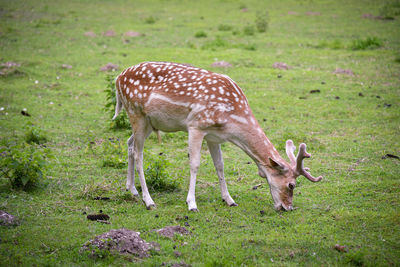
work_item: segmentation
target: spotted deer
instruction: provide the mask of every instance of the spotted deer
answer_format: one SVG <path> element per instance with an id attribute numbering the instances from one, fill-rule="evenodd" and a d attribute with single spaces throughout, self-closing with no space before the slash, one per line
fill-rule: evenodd
<path id="1" fill-rule="evenodd" d="M 143 155 L 144 141 L 152 131 L 174 132 L 179 131 L 188 131 L 188 145 L 190 165 L 190 178 L 189 189 L 186 201 L 190 211 L 197 211 L 197 205 L 195 199 L 195 189 L 196 177 L 200 162 L 200 155 L 203 138 L 206 141 L 216 169 L 223 201 L 230 206 L 237 206 L 228 191 L 224 175 L 224 166 L 220 144 L 227 141 L 231 142 L 243 150 L 257 164 L 259 176 L 267 179 L 274 204 L 275 210 L 292 210 L 293 191 L 296 185 L 296 178 L 301 174 L 313 182 L 321 181 L 322 176 L 315 178 L 309 173 L 309 169 L 303 167 L 303 159 L 311 157 L 306 151 L 306 144 L 300 145 L 297 157 L 294 156 L 295 146 L 291 140 L 286 141 L 286 151 L 291 163 L 284 160 L 266 136 L 252 113 L 247 100 L 242 90 L 232 79 L 225 75 L 182 64 L 163 62 L 145 62 L 125 69 L 116 79 L 116 96 L 117 102 L 114 119 L 123 107 L 127 112 L 133 133 L 128 142 L 128 173 L 126 185 L 126 189 L 138 196 L 134 183 L 135 173 L 135 163 L 142 190 L 142 198 L 147 208 L 151 209 L 155 204 L 150 195 L 145 180 L 143 168 Z"/>

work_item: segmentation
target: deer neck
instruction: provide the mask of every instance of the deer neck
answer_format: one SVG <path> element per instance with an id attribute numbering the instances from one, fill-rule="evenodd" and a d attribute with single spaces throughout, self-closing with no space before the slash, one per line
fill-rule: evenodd
<path id="1" fill-rule="evenodd" d="M 266 166 L 268 163 L 268 157 L 278 161 L 283 161 L 279 153 L 272 144 L 266 136 L 261 127 L 257 123 L 252 127 L 238 127 L 238 131 L 235 131 L 235 133 L 230 141 L 236 145 L 244 151 L 249 157 L 253 159 L 257 166 Z"/>

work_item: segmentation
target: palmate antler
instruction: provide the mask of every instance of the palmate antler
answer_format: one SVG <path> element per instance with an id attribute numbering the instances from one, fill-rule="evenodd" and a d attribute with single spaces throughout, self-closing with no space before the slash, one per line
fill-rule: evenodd
<path id="1" fill-rule="evenodd" d="M 306 150 L 306 146 L 304 143 L 300 144 L 299 149 L 299 151 L 297 157 L 295 157 L 294 152 L 297 149 L 294 145 L 292 140 L 288 140 L 286 143 L 286 152 L 291 162 L 292 167 L 296 170 L 295 171 L 298 175 L 302 175 L 308 179 L 313 182 L 319 182 L 324 177 L 320 176 L 316 178 L 312 176 L 309 172 L 309 168 L 304 168 L 303 162 L 304 158 L 310 158 L 311 156 Z"/>

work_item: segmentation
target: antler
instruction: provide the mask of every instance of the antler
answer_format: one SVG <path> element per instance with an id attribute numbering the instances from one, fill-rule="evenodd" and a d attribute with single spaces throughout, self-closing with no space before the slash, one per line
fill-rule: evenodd
<path id="1" fill-rule="evenodd" d="M 310 158 L 311 156 L 306 150 L 306 146 L 304 143 L 300 144 L 299 149 L 299 151 L 297 157 L 294 156 L 294 152 L 296 148 L 294 145 L 292 140 L 288 140 L 286 143 L 286 152 L 291 162 L 291 164 L 295 169 L 298 174 L 298 175 L 302 175 L 308 179 L 313 182 L 319 182 L 324 177 L 320 176 L 316 178 L 312 176 L 309 172 L 309 168 L 304 168 L 303 163 L 304 158 Z"/>
<path id="2" fill-rule="evenodd" d="M 294 152 L 296 149 L 292 140 L 287 140 L 286 145 L 286 153 L 289 158 L 291 162 L 291 165 L 295 165 L 296 163 L 296 159 L 294 153 Z"/>

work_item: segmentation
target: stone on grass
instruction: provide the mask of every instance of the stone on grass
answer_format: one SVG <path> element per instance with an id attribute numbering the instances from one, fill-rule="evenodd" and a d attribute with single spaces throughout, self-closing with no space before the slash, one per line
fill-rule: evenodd
<path id="1" fill-rule="evenodd" d="M 107 63 L 106 65 L 100 68 L 100 70 L 104 72 L 109 71 L 115 71 L 119 69 L 119 66 L 115 64 L 111 63 Z"/>
<path id="2" fill-rule="evenodd" d="M 18 225 L 18 221 L 16 217 L 4 211 L 1 211 L 0 209 L 0 225 L 7 226 L 13 226 Z"/>
<path id="3" fill-rule="evenodd" d="M 102 234 L 87 242 L 81 247 L 81 251 L 89 250 L 91 256 L 96 257 L 99 250 L 105 250 L 111 252 L 127 255 L 133 255 L 140 258 L 150 257 L 150 250 L 155 249 L 159 249 L 159 245 L 156 243 L 149 243 L 144 240 L 140 237 L 140 233 L 123 228 L 121 229 L 113 229 L 108 232 Z"/>
<path id="4" fill-rule="evenodd" d="M 163 237 L 173 238 L 175 234 L 183 235 L 187 235 L 190 233 L 185 227 L 177 226 L 166 226 L 166 227 L 159 229 L 154 229 L 153 231 L 157 232 L 160 235 L 165 236 Z"/>

